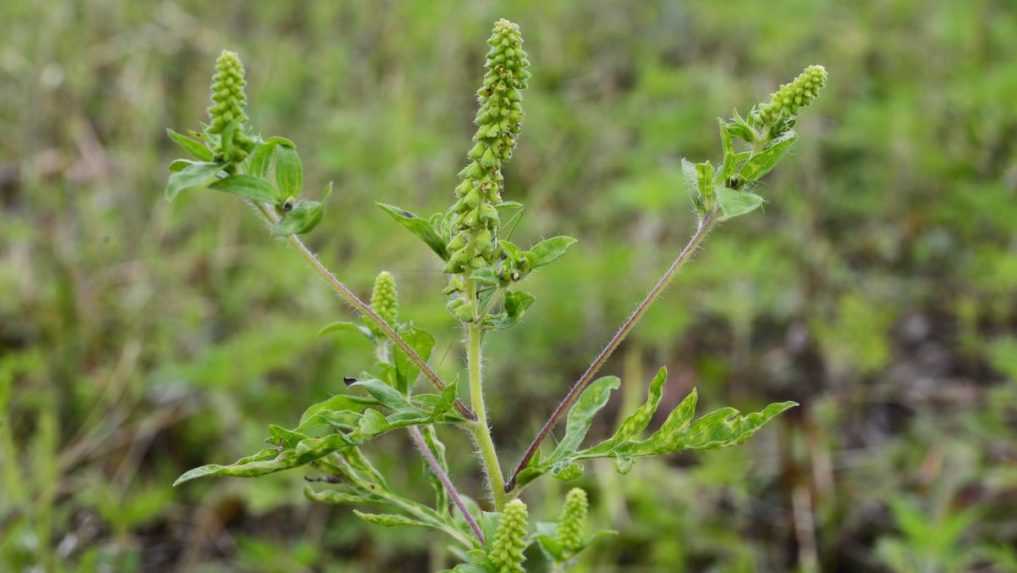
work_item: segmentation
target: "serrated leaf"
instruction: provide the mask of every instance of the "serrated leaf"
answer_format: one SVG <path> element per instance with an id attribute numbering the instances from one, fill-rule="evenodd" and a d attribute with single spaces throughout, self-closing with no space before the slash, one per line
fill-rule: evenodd
<path id="1" fill-rule="evenodd" d="M 760 196 L 754 193 L 747 191 L 740 191 L 724 187 L 719 187 L 716 189 L 717 197 L 717 202 L 721 212 L 720 221 L 725 221 L 752 212 L 764 203 L 764 199 Z"/>
<path id="2" fill-rule="evenodd" d="M 184 473 L 174 482 L 174 486 L 199 478 L 213 476 L 256 477 L 305 465 L 338 450 L 351 447 L 352 443 L 343 434 L 333 434 L 320 438 L 310 438 L 300 441 L 295 447 L 281 450 L 263 450 L 254 455 L 243 458 L 231 465 L 221 465 L 211 464 L 192 469 Z"/>
<path id="3" fill-rule="evenodd" d="M 337 321 L 328 324 L 319 330 L 319 336 L 329 334 L 335 334 L 344 335 L 351 334 L 364 337 L 373 341 L 373 335 L 368 327 L 345 321 Z"/>
<path id="4" fill-rule="evenodd" d="M 319 201 L 297 200 L 290 211 L 284 213 L 280 221 L 273 226 L 273 233 L 277 236 L 287 236 L 295 234 L 305 234 L 314 229 L 322 219 L 324 211 L 323 205 Z"/>
<path id="5" fill-rule="evenodd" d="M 222 170 L 221 166 L 215 163 L 205 162 L 194 162 L 181 169 L 170 174 L 165 191 L 166 198 L 171 201 L 180 193 L 187 190 L 206 187 L 217 181 Z"/>
<path id="6" fill-rule="evenodd" d="M 184 150 L 199 160 L 206 162 L 211 162 L 214 157 L 212 151 L 208 149 L 204 143 L 197 139 L 178 133 L 171 129 L 166 129 L 167 135 Z"/>
<path id="7" fill-rule="evenodd" d="M 592 423 L 593 418 L 606 404 L 612 392 L 620 386 L 620 379 L 614 376 L 607 376 L 598 379 L 591 383 L 583 392 L 567 414 L 565 435 L 548 459 L 548 463 L 552 464 L 566 458 L 576 452 L 586 436 Z"/>
<path id="8" fill-rule="evenodd" d="M 797 139 L 797 134 L 793 131 L 788 131 L 780 136 L 763 151 L 753 154 L 741 169 L 741 175 L 747 182 L 753 182 L 760 179 L 772 170 L 783 157 Z"/>
<path id="9" fill-rule="evenodd" d="M 277 185 L 284 197 L 289 196 L 296 197 L 301 193 L 303 180 L 302 163 L 294 145 L 277 145 L 274 153 L 275 161 L 275 174 Z"/>
<path id="10" fill-rule="evenodd" d="M 445 241 L 441 237 L 429 221 L 419 217 L 413 213 L 398 207 L 379 202 L 376 204 L 387 213 L 397 222 L 424 242 L 443 260 L 448 260 L 448 253 Z"/>
<path id="11" fill-rule="evenodd" d="M 397 377 L 397 389 L 405 394 L 413 384 L 419 372 L 419 368 L 400 348 L 395 347 L 393 351 Z M 412 327 L 401 330 L 400 334 L 425 362 L 429 359 L 435 343 L 434 337 L 424 330 Z"/>
<path id="12" fill-rule="evenodd" d="M 261 203 L 274 203 L 282 198 L 279 193 L 269 182 L 262 178 L 243 174 L 229 176 L 213 183 L 208 187 L 219 191 L 235 194 Z"/>
<path id="13" fill-rule="evenodd" d="M 556 236 L 539 242 L 528 251 L 527 255 L 533 268 L 537 268 L 549 264 L 564 255 L 567 250 L 578 241 L 577 239 L 567 236 Z"/>
<path id="14" fill-rule="evenodd" d="M 415 526 L 432 527 L 432 524 L 402 515 L 392 514 L 383 514 L 367 513 L 356 510 L 352 512 L 359 518 L 369 523 L 386 527 Z"/>
<path id="15" fill-rule="evenodd" d="M 659 406 L 668 374 L 666 367 L 662 367 L 650 382 L 645 402 L 641 405 L 620 424 L 614 435 L 589 450 L 598 453 L 608 453 L 617 445 L 633 440 L 639 439 L 646 428 L 652 420 Z"/>

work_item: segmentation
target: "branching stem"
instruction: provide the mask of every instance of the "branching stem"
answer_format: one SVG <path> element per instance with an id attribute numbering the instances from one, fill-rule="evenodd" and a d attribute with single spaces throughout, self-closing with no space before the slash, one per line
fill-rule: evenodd
<path id="1" fill-rule="evenodd" d="M 372 309 L 370 305 L 361 299 L 328 269 L 297 235 L 288 235 L 287 240 L 304 258 L 316 273 L 323 278 L 342 300 L 377 326 L 386 337 L 402 350 L 439 392 L 443 390 L 447 384 L 413 348 L 385 320 Z M 279 219 L 277 215 L 263 204 L 251 202 L 269 224 L 276 224 Z M 471 421 L 477 420 L 477 416 L 457 398 L 454 405 L 461 415 Z"/>
<path id="2" fill-rule="evenodd" d="M 408 430 L 412 441 L 435 476 L 439 479 L 453 503 L 461 513 L 464 519 L 482 545 L 486 542 L 479 524 L 469 512 L 462 497 L 452 482 L 449 476 L 442 467 L 427 444 L 419 429 L 415 426 L 410 426 Z"/>
<path id="3" fill-rule="evenodd" d="M 625 320 L 583 374 L 573 385 L 556 407 L 527 448 L 505 486 L 506 494 L 515 488 L 517 476 L 528 464 L 557 423 L 574 403 L 582 392 L 591 382 L 613 353 L 670 283 L 677 272 L 691 257 L 717 221 L 715 212 L 711 212 L 700 218 L 696 230 L 671 264 L 629 316 Z"/>

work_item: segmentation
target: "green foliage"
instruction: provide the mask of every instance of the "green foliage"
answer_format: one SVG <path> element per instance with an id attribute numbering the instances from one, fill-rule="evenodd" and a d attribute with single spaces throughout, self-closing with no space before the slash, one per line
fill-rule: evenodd
<path id="1" fill-rule="evenodd" d="M 587 388 L 569 411 L 565 436 L 548 458 L 535 457 L 520 474 L 519 485 L 525 485 L 548 471 L 563 479 L 575 479 L 582 473 L 574 468 L 583 460 L 599 458 L 613 458 L 619 473 L 628 473 L 634 458 L 672 454 L 685 450 L 702 450 L 728 447 L 741 444 L 766 425 L 769 421 L 798 404 L 789 401 L 770 404 L 758 412 L 743 414 L 736 409 L 725 406 L 695 419 L 698 394 L 694 389 L 670 412 L 662 425 L 648 437 L 642 438 L 643 432 L 656 412 L 667 374 L 666 369 L 661 369 L 650 384 L 646 401 L 633 413 L 626 418 L 611 437 L 589 448 L 580 449 L 595 414 L 606 404 L 611 392 L 620 387 L 620 381 L 614 377 L 601 378 Z"/>

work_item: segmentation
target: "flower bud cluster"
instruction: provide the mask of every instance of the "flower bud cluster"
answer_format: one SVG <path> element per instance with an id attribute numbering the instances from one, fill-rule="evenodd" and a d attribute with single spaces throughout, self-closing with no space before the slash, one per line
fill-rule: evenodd
<path id="1" fill-rule="evenodd" d="M 245 92 L 246 83 L 244 67 L 236 53 L 224 50 L 217 60 L 211 86 L 211 104 L 208 110 L 210 122 L 206 129 L 206 134 L 218 136 L 218 143 L 212 147 L 216 160 L 227 163 L 235 163 L 243 160 L 253 147 L 254 142 L 247 132 L 248 127 L 247 104 Z"/>
<path id="2" fill-rule="evenodd" d="M 489 554 L 488 558 L 497 573 L 525 573 L 523 566 L 528 526 L 528 514 L 526 505 L 520 499 L 514 499 L 505 505 Z"/>

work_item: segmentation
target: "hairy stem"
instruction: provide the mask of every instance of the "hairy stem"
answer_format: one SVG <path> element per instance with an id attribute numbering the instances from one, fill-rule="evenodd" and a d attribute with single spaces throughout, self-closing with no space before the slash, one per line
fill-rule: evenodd
<path id="1" fill-rule="evenodd" d="M 441 466 L 431 450 L 427 445 L 419 429 L 415 426 L 410 426 L 408 430 L 412 441 L 431 470 L 443 485 L 453 503 L 461 513 L 465 521 L 481 543 L 485 543 L 484 535 L 480 527 L 468 510 L 461 496 L 448 475 Z"/>
<path id="2" fill-rule="evenodd" d="M 504 479 L 488 424 L 485 404 L 483 395 L 482 374 L 481 328 L 475 322 L 467 326 L 467 352 L 469 385 L 471 405 L 476 414 L 476 420 L 469 425 L 475 439 L 488 481 L 488 485 L 497 511 L 501 511 L 506 501 L 506 492 Z M 464 288 L 471 302 L 476 306 L 476 286 L 472 280 L 468 280 Z"/>
<path id="3" fill-rule="evenodd" d="M 670 283 L 677 272 L 691 257 L 717 221 L 715 212 L 711 212 L 699 219 L 697 229 L 667 269 L 618 329 L 582 375 L 573 385 L 554 410 L 527 448 L 505 486 L 505 492 L 513 491 L 518 474 L 526 467 L 539 448 L 558 422 L 578 398 L 581 393 L 591 382 L 613 353 Z"/>
<path id="4" fill-rule="evenodd" d="M 304 258 L 316 273 L 324 279 L 340 298 L 356 311 L 376 325 L 379 330 L 391 341 L 402 350 L 439 392 L 443 390 L 447 384 L 413 348 L 379 315 L 373 310 L 369 304 L 362 300 L 327 268 L 297 235 L 288 235 L 287 240 Z M 271 224 L 277 223 L 279 219 L 277 215 L 263 204 L 252 202 L 261 215 Z M 457 398 L 454 405 L 461 415 L 471 421 L 477 420 L 476 415 Z"/>

